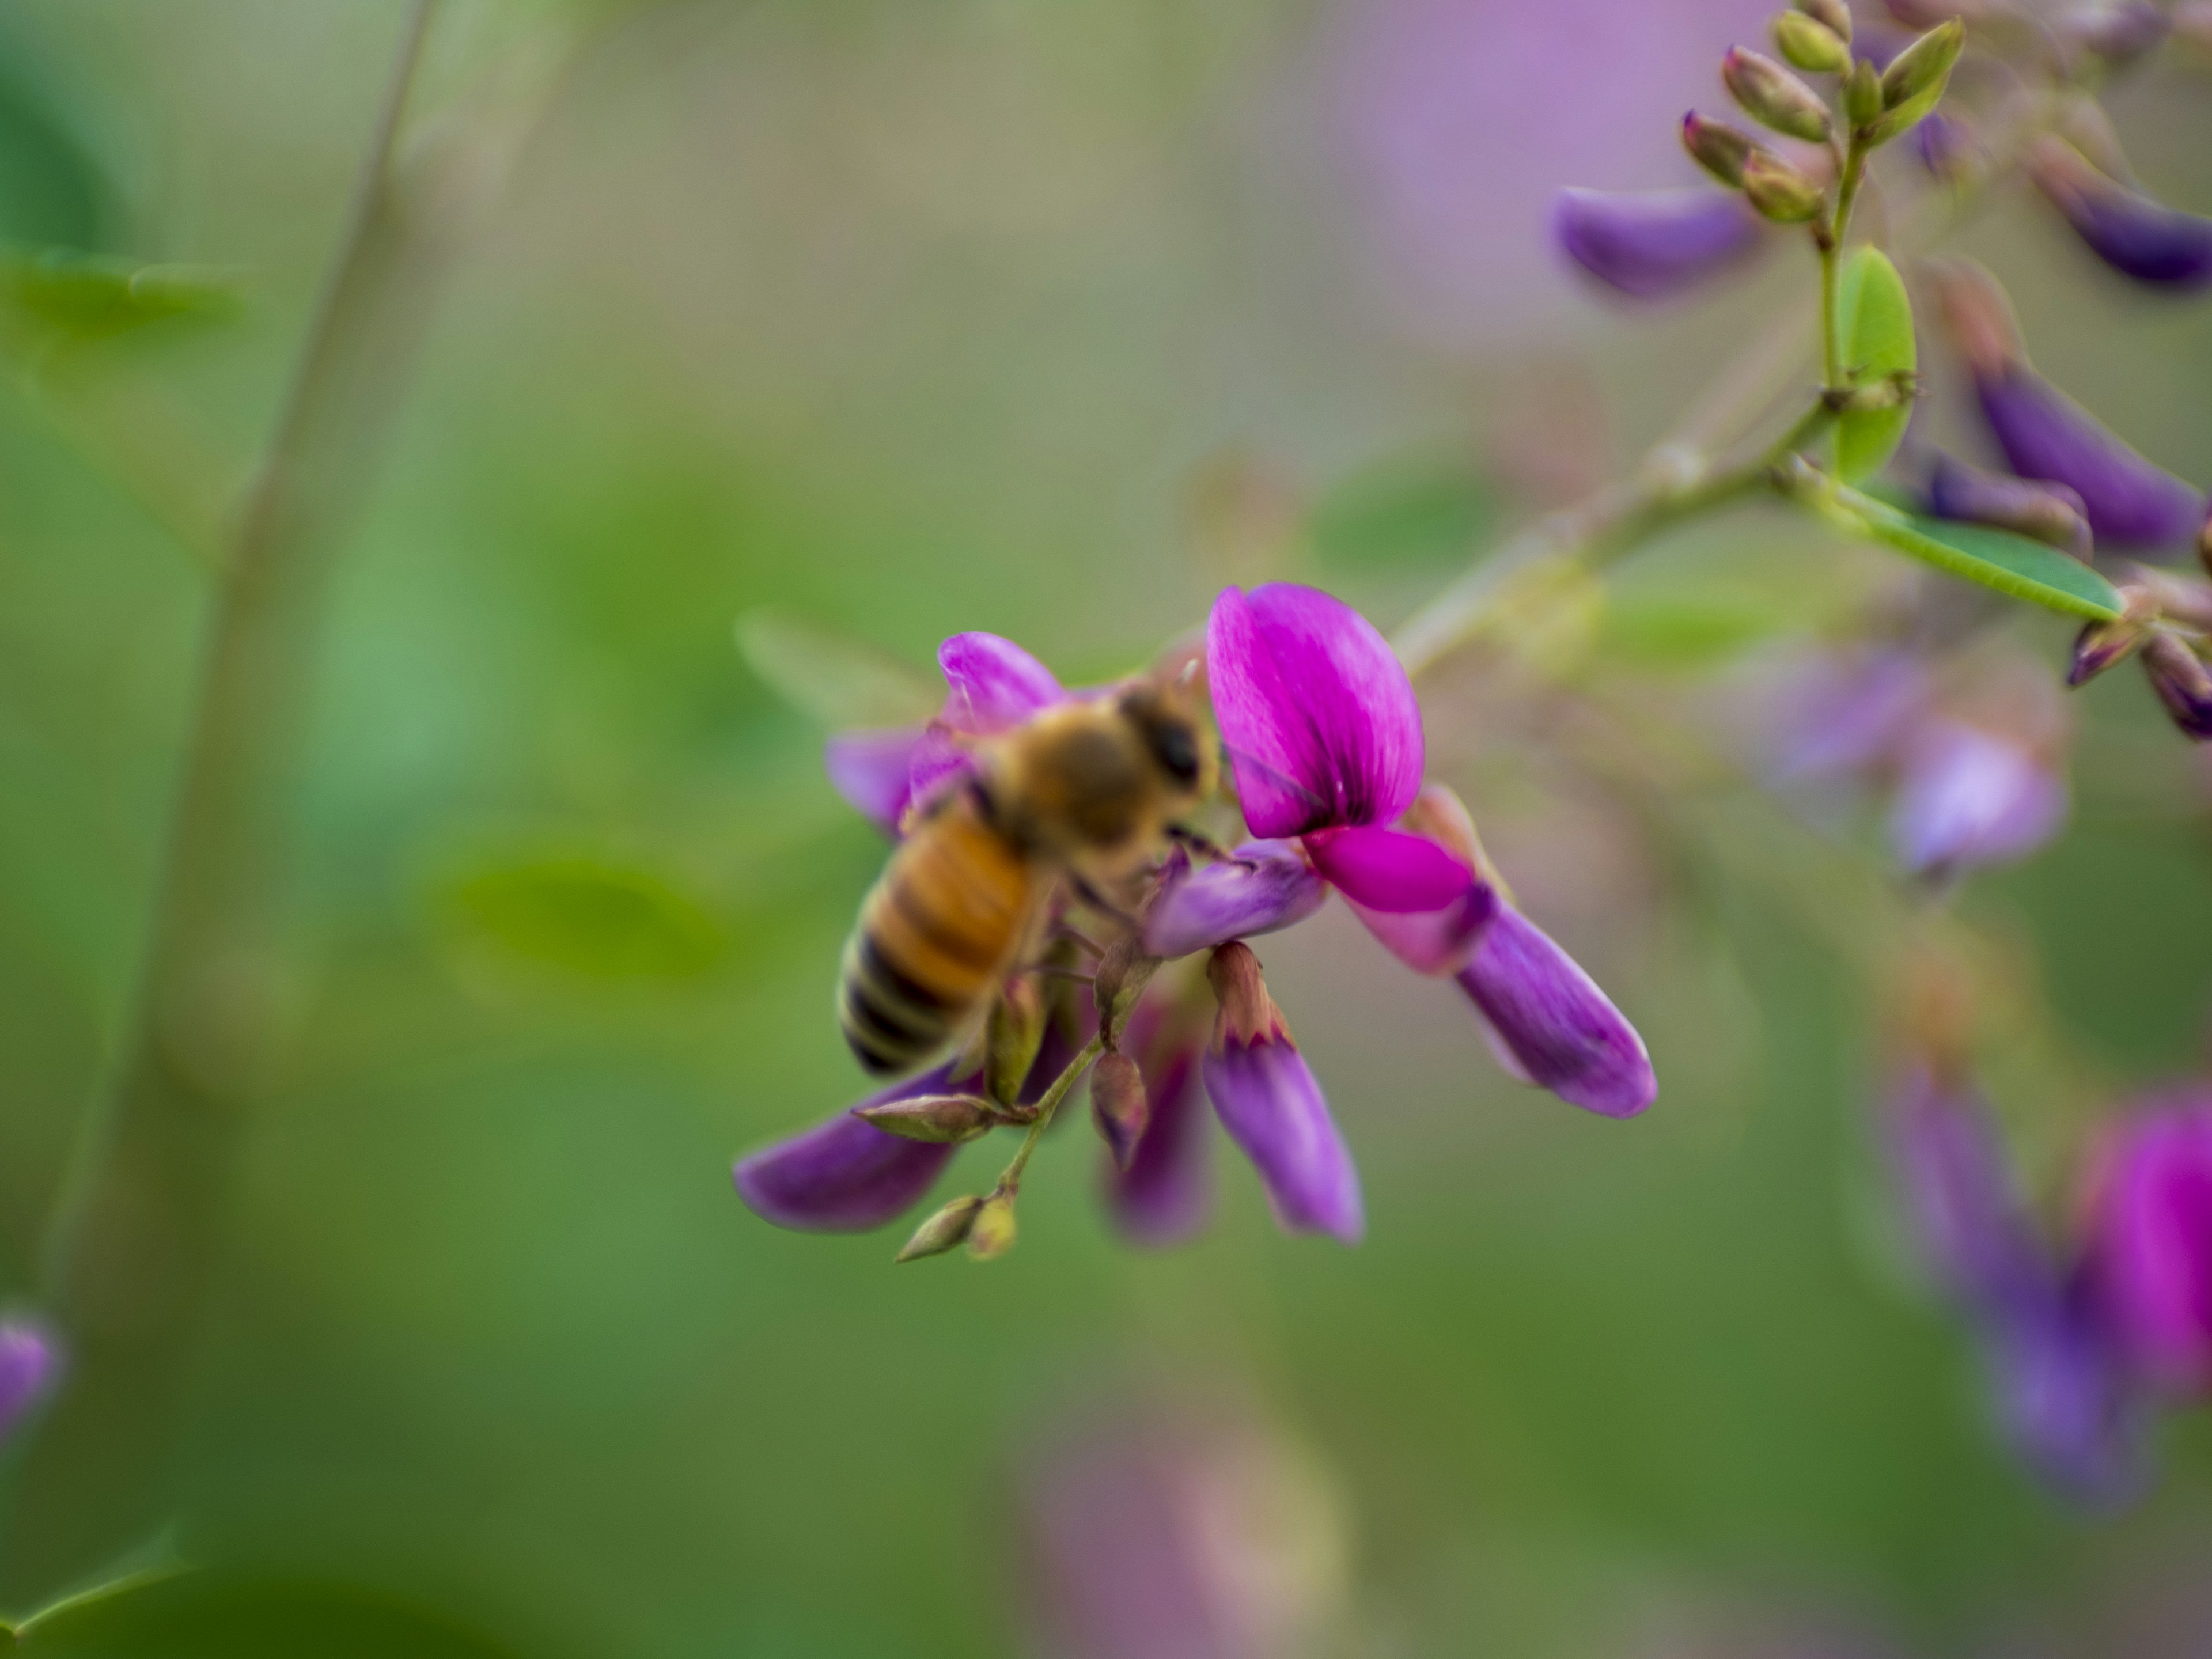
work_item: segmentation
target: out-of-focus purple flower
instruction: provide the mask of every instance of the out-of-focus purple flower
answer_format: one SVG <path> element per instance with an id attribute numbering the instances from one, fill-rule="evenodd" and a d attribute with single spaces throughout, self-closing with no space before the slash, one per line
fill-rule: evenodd
<path id="1" fill-rule="evenodd" d="M 914 726 L 843 732 L 833 735 L 825 744 L 824 764 L 831 783 L 849 804 L 887 834 L 896 834 L 911 799 L 911 775 L 915 757 L 925 740 L 925 727 Z"/>
<path id="2" fill-rule="evenodd" d="M 1957 183 L 1973 175 L 1983 163 L 1984 153 L 1971 128 L 1962 120 L 1938 111 L 1925 115 L 1912 129 L 1912 140 L 1918 161 L 1932 175 L 1948 183 Z"/>
<path id="3" fill-rule="evenodd" d="M 2146 459 L 2022 363 L 1996 373 L 1975 374 L 1978 402 L 2010 468 L 2023 477 L 2069 486 L 2079 495 L 2100 546 L 2113 544 L 2144 550 L 2168 549 L 2185 544 L 2203 517 L 2206 498 L 2202 493 Z"/>
<path id="4" fill-rule="evenodd" d="M 1911 1216 L 1935 1275 L 1972 1320 L 1984 1350 L 2001 1425 L 2021 1457 L 2057 1491 L 2077 1502 L 2103 1505 L 2133 1494 L 2143 1479 L 2142 1410 L 2106 1332 L 2086 1271 L 2062 1268 L 2038 1231 L 2018 1189 L 1988 1106 L 1971 1087 L 1917 1064 L 1898 1080 L 1889 1103 L 1888 1124 L 1895 1163 Z"/>
<path id="5" fill-rule="evenodd" d="M 3 1443 L 55 1384 L 61 1367 L 60 1347 L 50 1330 L 38 1321 L 18 1318 L 0 1321 L 0 1445 Z"/>
<path id="6" fill-rule="evenodd" d="M 1931 720 L 1915 733 L 1902 758 L 1902 771 L 1889 824 L 1893 848 L 1901 864 L 1914 875 L 1945 879 L 1970 868 L 2019 861 L 2043 845 L 2063 826 L 2069 804 L 2065 783 L 2046 762 L 2019 741 L 1948 718 Z"/>
<path id="7" fill-rule="evenodd" d="M 1663 299 L 1686 292 L 1734 265 L 1759 246 L 1765 223 L 1739 194 L 1700 188 L 1620 193 L 1570 187 L 1557 196 L 1553 231 L 1560 248 L 1582 269 L 1618 293 L 1639 300 Z"/>
<path id="8" fill-rule="evenodd" d="M 1297 841 L 1282 840 L 1249 841 L 1235 849 L 1230 859 L 1193 869 L 1186 860 L 1164 880 L 1146 917 L 1146 948 L 1164 958 L 1184 956 L 1231 939 L 1259 936 L 1291 925 L 1313 913 L 1325 902 L 1329 889 Z"/>
<path id="9" fill-rule="evenodd" d="M 2192 291 L 2212 282 L 2212 220 L 2172 210 L 2104 173 L 2063 139 L 2047 137 L 2038 143 L 2030 157 L 2029 172 L 2043 194 L 2062 213 L 2086 246 L 2114 270 L 2142 283 Z"/>
<path id="10" fill-rule="evenodd" d="M 1510 905 L 1501 904 L 1456 979 L 1481 1016 L 1495 1054 L 1510 1074 L 1597 1114 L 1613 1118 L 1634 1117 L 1655 1101 L 1658 1085 L 1647 1049 L 1637 1031 L 1583 970 L 1563 950 Z"/>
<path id="11" fill-rule="evenodd" d="M 775 1225 L 807 1231 L 859 1231 L 886 1224 L 919 1203 L 950 1160 L 955 1146 L 908 1139 L 879 1129 L 847 1110 L 810 1130 L 749 1155 L 736 1164 L 732 1175 L 738 1195 L 749 1208 Z M 950 1066 L 934 1069 L 862 1103 L 869 1106 L 947 1091 Z"/>
<path id="12" fill-rule="evenodd" d="M 1125 1049 L 1137 1057 L 1150 1103 L 1150 1118 L 1126 1170 L 1106 1164 L 1109 1210 L 1126 1237 L 1141 1245 L 1162 1247 L 1181 1243 L 1203 1227 L 1212 1207 L 1211 1147 L 1198 1062 L 1206 1036 L 1203 1025 L 1174 1000 L 1154 995 L 1139 1003 L 1123 1040 Z"/>
<path id="13" fill-rule="evenodd" d="M 1990 472 L 1939 453 L 1931 470 L 1928 495 L 1929 510 L 1937 518 L 1991 525 L 2055 545 L 2086 562 L 2093 556 L 2094 540 L 2082 498 L 2069 486 Z"/>
<path id="14" fill-rule="evenodd" d="M 2197 1396 L 2212 1390 L 2212 1096 L 2194 1089 L 2153 1098 L 2131 1117 L 2106 1151 L 2092 1198 L 2092 1250 L 2097 1284 L 2119 1340 L 2135 1365 L 2162 1389 Z"/>
<path id="15" fill-rule="evenodd" d="M 1820 785 L 1862 773 L 1888 762 L 1925 710 L 1931 692 L 1926 671 L 1916 655 L 1900 649 L 1869 645 L 1793 662 L 1787 680 L 1771 689 L 1765 700 L 1772 716 L 1764 733 L 1765 771 L 1778 785 Z"/>
<path id="16" fill-rule="evenodd" d="M 1326 1100 L 1260 977 L 1258 963 L 1246 946 L 1233 943 L 1217 949 L 1207 969 L 1219 1004 L 1214 1033 L 1201 1065 L 1206 1091 L 1224 1128 L 1258 1170 L 1279 1224 L 1289 1232 L 1324 1232 L 1350 1244 L 1364 1234 L 1364 1211 L 1357 1170 L 1328 1109 Z"/>

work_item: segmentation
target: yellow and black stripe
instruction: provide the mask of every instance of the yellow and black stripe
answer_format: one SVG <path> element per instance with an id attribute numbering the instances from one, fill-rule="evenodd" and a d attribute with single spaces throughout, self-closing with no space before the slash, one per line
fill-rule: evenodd
<path id="1" fill-rule="evenodd" d="M 904 1071 L 929 1055 L 973 1015 L 1007 967 L 1027 924 L 1040 881 L 1030 861 L 965 800 L 957 800 L 915 827 L 866 898 L 844 954 L 838 1003 L 840 1023 L 848 1043 L 866 1070 L 881 1075 Z"/>

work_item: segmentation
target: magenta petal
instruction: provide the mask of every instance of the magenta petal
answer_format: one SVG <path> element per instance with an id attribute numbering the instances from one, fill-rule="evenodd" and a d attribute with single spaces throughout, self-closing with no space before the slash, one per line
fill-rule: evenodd
<path id="1" fill-rule="evenodd" d="M 1353 903 L 1352 908 L 1375 937 L 1403 962 L 1418 972 L 1437 977 L 1455 974 L 1466 966 L 1482 933 L 1498 909 L 1494 889 L 1478 880 L 1442 909 L 1413 913 L 1389 913 Z"/>
<path id="2" fill-rule="evenodd" d="M 853 731 L 834 734 L 825 744 L 824 766 L 832 784 L 850 805 L 886 832 L 896 832 L 909 799 L 909 780 L 915 755 L 924 741 L 924 729 L 916 726 L 888 729 Z"/>
<path id="3" fill-rule="evenodd" d="M 1230 754 L 1247 824 L 1258 838 L 1279 838 L 1331 825 L 1385 823 L 1402 815 L 1418 793 L 1425 759 L 1420 714 L 1410 680 L 1382 634 L 1351 607 L 1317 589 L 1271 583 L 1246 594 L 1231 587 L 1218 597 L 1208 625 L 1208 673 L 1217 722 Z"/>
<path id="4" fill-rule="evenodd" d="M 1145 1077 L 1151 1109 L 1148 1125 L 1125 1172 L 1106 1159 L 1109 1211 L 1121 1233 L 1134 1243 L 1161 1249 L 1187 1241 L 1204 1226 L 1212 1206 L 1211 1150 L 1195 1051 L 1184 1048 L 1169 1057 L 1164 1064 L 1146 1064 Z"/>
<path id="5" fill-rule="evenodd" d="M 806 1231 L 860 1231 L 883 1225 L 920 1202 L 957 1149 L 907 1139 L 881 1130 L 847 1111 L 806 1132 L 753 1153 L 736 1164 L 733 1174 L 738 1194 L 750 1210 L 776 1225 Z M 862 1103 L 874 1104 L 944 1091 L 948 1072 L 942 1066 Z"/>
<path id="6" fill-rule="evenodd" d="M 56 1379 L 60 1367 L 59 1350 L 51 1333 L 37 1322 L 18 1319 L 0 1322 L 0 1443 L 3 1443 L 25 1416 L 39 1403 Z"/>
<path id="7" fill-rule="evenodd" d="M 1889 827 L 1893 846 L 1903 866 L 1917 876 L 1946 877 L 1967 868 L 2016 861 L 2041 847 L 2062 826 L 2069 811 L 2065 784 L 2048 765 L 2019 744 L 1955 720 L 1934 720 L 1915 738 L 1907 753 Z"/>
<path id="8" fill-rule="evenodd" d="M 1364 1211 L 1356 1167 L 1331 1117 L 1319 1085 L 1294 1044 L 1284 1037 L 1265 1037 L 1249 1044 L 1231 1037 L 1207 1052 L 1201 1065 L 1206 1089 L 1224 1129 L 1251 1161 L 1261 1179 L 1278 1223 L 1286 1232 L 1323 1232 L 1351 1244 L 1364 1234 Z"/>
<path id="9" fill-rule="evenodd" d="M 1522 1079 L 1601 1115 L 1623 1119 L 1641 1113 L 1656 1097 L 1656 1079 L 1641 1037 L 1584 971 L 1558 945 L 1510 906 L 1500 903 L 1468 966 L 1456 976 L 1512 1063 L 1508 1068 Z"/>
<path id="10" fill-rule="evenodd" d="M 1319 872 L 1357 904 L 1375 911 L 1400 915 L 1432 913 L 1456 903 L 1481 884 L 1474 875 L 1437 842 L 1411 832 L 1374 826 L 1359 826 L 1310 835 L 1305 844 Z"/>
<path id="11" fill-rule="evenodd" d="M 2128 1121 L 2111 1157 L 2094 1206 L 2092 1249 L 2097 1280 L 2115 1333 L 2141 1371 L 2174 1392 L 2212 1393 L 2212 1100 L 2193 1092 L 2158 1102 Z"/>
<path id="12" fill-rule="evenodd" d="M 1065 700 L 1066 694 L 1051 672 L 1018 644 L 990 633 L 975 632 L 951 636 L 939 646 L 939 661 L 949 689 L 943 720 L 956 731 L 979 735 L 993 735 L 1019 725 L 1044 708 Z"/>
<path id="13" fill-rule="evenodd" d="M 1765 225 L 1738 193 L 1706 188 L 1617 193 L 1570 187 L 1557 193 L 1553 230 L 1560 246 L 1583 269 L 1619 293 L 1639 299 L 1660 299 L 1685 292 L 1732 265 L 1759 246 Z"/>
<path id="14" fill-rule="evenodd" d="M 1232 939 L 1255 936 L 1286 927 L 1312 914 L 1326 899 L 1329 888 L 1294 842 L 1253 841 L 1238 847 L 1230 859 L 1169 878 L 1146 916 L 1145 943 L 1151 953 L 1164 957 L 1182 957 Z"/>
<path id="15" fill-rule="evenodd" d="M 2142 549 L 2161 549 L 2185 544 L 2196 531 L 2206 508 L 2204 495 L 2154 465 L 2030 370 L 2017 363 L 2001 372 L 1977 375 L 1977 392 L 1985 417 L 2012 470 L 2022 477 L 2069 486 L 2080 495 L 2100 548 L 2112 543 Z"/>

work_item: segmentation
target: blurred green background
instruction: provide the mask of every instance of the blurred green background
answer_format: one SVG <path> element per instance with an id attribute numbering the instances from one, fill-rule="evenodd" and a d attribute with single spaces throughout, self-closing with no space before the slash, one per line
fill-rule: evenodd
<path id="1" fill-rule="evenodd" d="M 980 628 L 1019 638 L 1072 680 L 1121 670 L 1200 619 L 1215 586 L 1272 571 L 1324 581 L 1389 623 L 1522 515 L 1641 450 L 1759 309 L 1807 292 L 1806 266 L 1785 254 L 1722 296 L 1649 323 L 1590 302 L 1540 245 L 1546 191 L 1686 178 L 1668 126 L 1760 8 L 1493 0 L 821 0 L 602 9 L 447 0 L 416 114 L 558 29 L 586 40 L 496 203 L 471 221 L 370 501 L 329 594 L 290 872 L 301 965 L 281 1075 L 256 1121 L 190 1418 L 172 1547 L 187 1559 L 338 1577 L 428 1602 L 542 1654 L 969 1656 L 1026 1651 L 1018 1589 L 1023 1449 L 1105 1400 L 1226 1390 L 1319 1469 L 1349 1552 L 1347 1602 L 1328 1650 L 1365 1655 L 2202 1651 L 2212 1441 L 2183 1420 L 2158 1492 L 2124 1520 L 2072 1518 L 2036 1492 L 1991 1440 L 1969 1346 L 1905 1266 L 1869 1129 L 1875 996 L 1821 916 L 1856 892 L 1832 852 L 1761 868 L 1751 832 L 1668 837 L 1548 754 L 1541 730 L 1478 695 L 1434 708 L 1438 770 L 1462 785 L 1530 910 L 1587 961 L 1650 1040 L 1663 1092 L 1648 1118 L 1606 1123 L 1504 1079 L 1452 991 L 1401 974 L 1340 908 L 1261 952 L 1362 1165 L 1372 1228 L 1358 1250 L 1279 1237 L 1238 1160 L 1205 1238 L 1167 1256 L 1119 1246 L 1092 1201 L 1097 1154 L 1079 1125 L 1044 1149 L 1011 1258 L 890 1269 L 894 1240 L 779 1234 L 732 1198 L 729 1160 L 861 1092 L 828 1009 L 838 945 L 884 849 L 823 780 L 817 727 L 776 701 L 732 648 L 735 617 L 771 605 L 925 665 L 941 635 Z M 237 272 L 238 318 L 88 349 L 58 392 L 25 366 L 0 401 L 0 1291 L 34 1294 L 42 1229 L 128 1006 L 206 611 L 208 576 L 71 413 L 136 422 L 178 492 L 222 501 L 246 474 L 331 248 L 398 22 L 385 0 L 10 0 L 0 11 L 0 208 L 5 236 Z M 2088 1073 L 2113 1088 L 2202 1065 L 2212 901 L 2203 773 L 2130 678 L 2086 693 L 2073 834 L 1966 901 L 2047 992 Z M 2166 465 L 2212 479 L 2212 305 L 2130 303 L 2025 202 L 2006 199 L 1967 238 L 2008 276 L 2040 366 Z M 1689 652 L 1701 664 L 1867 586 L 1858 555 L 1759 514 L 1667 543 L 1624 581 L 1603 672 L 1674 698 L 1687 677 L 1650 630 L 1683 595 L 1717 597 Z M 2114 101 L 2140 167 L 2169 200 L 2212 209 L 2212 118 L 2200 82 L 2160 70 Z M 1224 477 L 1323 503 L 1310 545 L 1224 532 L 1205 506 Z M 1466 120 L 1422 128 L 1388 70 L 1464 64 Z M 2021 637 L 2055 659 L 2064 629 L 2028 619 Z M 1389 172 L 1413 153 L 1448 189 Z"/>

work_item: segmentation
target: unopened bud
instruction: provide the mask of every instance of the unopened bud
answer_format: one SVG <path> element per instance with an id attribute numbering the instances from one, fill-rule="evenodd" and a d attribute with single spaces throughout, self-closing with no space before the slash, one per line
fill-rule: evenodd
<path id="1" fill-rule="evenodd" d="M 855 1109 L 854 1114 L 884 1132 L 908 1139 L 935 1144 L 955 1144 L 975 1138 L 1006 1120 L 991 1102 L 969 1095 L 915 1097 Z"/>
<path id="2" fill-rule="evenodd" d="M 1794 68 L 1811 73 L 1833 73 L 1847 70 L 1851 63 L 1847 42 L 1829 27 L 1801 11 L 1793 10 L 1778 13 L 1771 24 L 1774 39 L 1782 58 Z"/>
<path id="3" fill-rule="evenodd" d="M 2153 689 L 2179 729 L 2194 740 L 2212 740 L 2212 673 L 2185 642 L 2173 634 L 2158 630 L 2143 641 L 2139 655 Z"/>
<path id="4" fill-rule="evenodd" d="M 1933 88 L 1939 88 L 1947 79 L 1964 46 L 1964 23 L 1956 15 L 1918 37 L 1893 59 L 1881 78 L 1884 108 L 1893 112 Z"/>
<path id="5" fill-rule="evenodd" d="M 1684 117 L 1681 129 L 1682 143 L 1691 156 L 1722 183 L 1733 186 L 1741 186 L 1745 162 L 1759 148 L 1749 136 L 1723 122 L 1691 112 Z"/>
<path id="6" fill-rule="evenodd" d="M 1848 45 L 1853 36 L 1853 21 L 1847 0 L 1795 0 L 1796 8 L 1824 26 Z"/>
<path id="7" fill-rule="evenodd" d="M 1732 46 L 1723 58 L 1722 76 L 1731 95 L 1751 117 L 1774 130 L 1814 143 L 1825 142 L 1832 130 L 1829 109 L 1815 91 L 1780 64 L 1751 50 Z"/>
<path id="8" fill-rule="evenodd" d="M 2068 686 L 2077 688 L 2135 654 L 2148 637 L 2148 625 L 2139 618 L 2141 591 L 2123 587 L 2120 591 L 2130 614 L 2117 621 L 2089 623 L 2076 638 L 2067 678 Z"/>
<path id="9" fill-rule="evenodd" d="M 1870 60 L 1860 59 L 1855 64 L 1844 83 L 1844 104 L 1846 114 L 1854 129 L 1865 129 L 1881 114 L 1882 95 L 1880 73 Z"/>
<path id="10" fill-rule="evenodd" d="M 947 1203 L 923 1222 L 894 1258 L 896 1262 L 902 1263 L 950 1252 L 968 1240 L 985 1200 L 967 1195 Z"/>
<path id="11" fill-rule="evenodd" d="M 1227 1037 L 1248 1044 L 1265 1037 L 1288 1037 L 1287 1027 L 1266 988 L 1258 960 L 1249 948 L 1237 941 L 1218 947 L 1208 960 L 1207 975 L 1218 1005 L 1214 1036 L 1217 1046 Z"/>
<path id="12" fill-rule="evenodd" d="M 1014 1243 L 1017 1231 L 1014 1193 L 1003 1188 L 994 1191 L 975 1212 L 966 1235 L 969 1254 L 976 1261 L 990 1261 L 1006 1254 Z"/>
<path id="13" fill-rule="evenodd" d="M 1091 1074 L 1091 1098 L 1094 1123 L 1112 1155 L 1117 1168 L 1127 1171 L 1149 1121 L 1150 1111 L 1147 1091 L 1139 1066 L 1126 1054 L 1116 1053 L 1103 1056 Z"/>
<path id="14" fill-rule="evenodd" d="M 1118 1043 L 1121 1031 L 1138 999 L 1163 961 L 1144 951 L 1139 929 L 1131 929 L 1113 942 L 1106 950 L 1095 971 L 1092 991 L 1100 1030 L 1109 1050 Z"/>
<path id="15" fill-rule="evenodd" d="M 1820 212 L 1826 192 L 1818 182 L 1781 158 L 1764 152 L 1756 152 L 1746 161 L 1742 183 L 1747 198 L 1765 218 L 1781 223 L 1801 223 L 1812 220 Z"/>
<path id="16" fill-rule="evenodd" d="M 1018 1098 L 1042 1045 L 1048 1021 L 1044 1000 L 1033 979 L 1019 978 L 1006 983 L 993 1006 L 988 1018 L 986 1069 L 986 1091 L 993 1100 L 1007 1105 Z"/>

